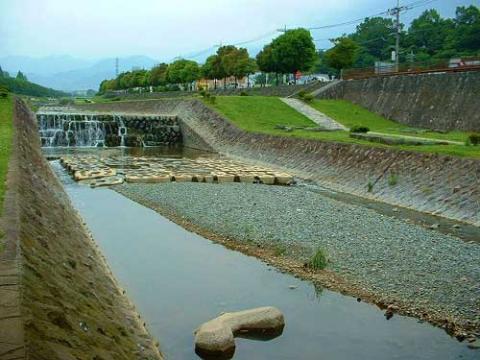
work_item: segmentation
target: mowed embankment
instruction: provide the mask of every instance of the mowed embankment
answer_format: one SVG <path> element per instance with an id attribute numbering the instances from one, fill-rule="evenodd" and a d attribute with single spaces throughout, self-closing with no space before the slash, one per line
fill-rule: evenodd
<path id="1" fill-rule="evenodd" d="M 301 177 L 313 180 L 328 188 L 391 204 L 470 223 L 476 225 L 480 225 L 480 160 L 443 155 L 402 151 L 385 148 L 283 136 L 270 135 L 243 130 L 211 108 L 196 99 L 184 100 L 158 100 L 108 103 L 80 106 L 80 108 L 98 111 L 136 113 L 151 113 L 177 115 L 181 121 L 199 141 L 194 141 L 196 147 L 207 146 L 207 150 L 214 150 L 232 157 L 275 166 Z M 184 134 L 184 144 L 189 145 L 190 137 Z"/>
<path id="2" fill-rule="evenodd" d="M 9 279 L 9 285 L 17 296 L 9 299 L 10 314 L 3 315 L 15 321 L 13 325 L 2 323 L 1 336 L 5 331 L 15 339 L 15 346 L 5 342 L 0 343 L 0 354 L 14 358 L 51 359 L 160 359 L 161 355 L 146 330 L 134 308 L 117 284 L 97 247 L 41 152 L 35 117 L 21 100 L 16 100 L 14 106 L 14 137 L 8 176 L 7 189 L 1 226 L 5 232 L 5 251 L 0 268 L 2 275 L 7 271 L 8 277 L 2 277 L 2 288 L 4 279 Z M 8 260 L 10 267 L 6 269 L 4 260 Z"/>

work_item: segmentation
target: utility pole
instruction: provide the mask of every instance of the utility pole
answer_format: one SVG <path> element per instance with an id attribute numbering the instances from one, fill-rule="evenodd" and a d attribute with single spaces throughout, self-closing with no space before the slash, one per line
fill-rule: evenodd
<path id="1" fill-rule="evenodd" d="M 119 74 L 119 59 L 120 58 L 116 57 L 115 62 L 115 72 L 117 78 Z"/>
<path id="2" fill-rule="evenodd" d="M 278 32 L 282 32 L 283 33 L 287 32 L 287 27 L 285 24 L 283 29 L 281 28 L 282 29 L 277 29 Z"/>
<path id="3" fill-rule="evenodd" d="M 395 71 L 398 72 L 399 70 L 399 63 L 400 41 L 400 32 L 401 28 L 400 23 L 400 12 L 410 9 L 406 6 L 400 6 L 400 0 L 397 0 L 397 6 L 393 8 L 388 10 L 388 13 L 393 16 L 395 16 L 395 34 L 396 38 L 395 47 Z"/>

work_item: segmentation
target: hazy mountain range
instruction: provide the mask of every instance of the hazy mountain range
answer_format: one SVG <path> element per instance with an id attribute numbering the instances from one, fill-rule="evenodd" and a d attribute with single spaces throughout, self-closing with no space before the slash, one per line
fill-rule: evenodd
<path id="1" fill-rule="evenodd" d="M 88 60 L 64 55 L 66 56 L 52 56 L 40 58 L 36 58 L 25 56 L 12 56 L 0 57 L 0 65 L 3 70 L 9 72 L 12 77 L 20 70 L 25 74 L 30 81 L 44 86 L 63 91 L 84 90 L 92 89 L 97 90 L 101 81 L 115 77 L 115 58 L 108 58 L 97 60 Z M 119 72 L 128 71 L 134 68 L 144 68 L 148 69 L 158 63 L 158 61 L 146 56 L 129 56 L 131 57 L 119 58 Z"/>

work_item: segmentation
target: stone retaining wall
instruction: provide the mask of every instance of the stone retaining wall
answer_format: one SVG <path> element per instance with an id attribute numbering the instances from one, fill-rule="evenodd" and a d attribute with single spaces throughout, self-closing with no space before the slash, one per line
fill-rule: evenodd
<path id="1" fill-rule="evenodd" d="M 319 94 L 319 98 L 344 99 L 351 101 L 388 118 L 411 126 L 448 131 L 453 130 L 480 131 L 480 107 L 478 99 L 480 98 L 480 72 L 470 72 L 412 75 L 376 77 L 367 79 L 343 81 Z"/>
<path id="2" fill-rule="evenodd" d="M 72 206 L 60 183 L 41 153 L 35 118 L 22 101 L 16 99 L 14 122 L 15 136 L 12 157 L 9 167 L 8 189 L 5 205 L 6 211 L 1 224 L 8 224 L 7 242 L 12 249 L 17 249 L 19 263 L 16 267 L 21 288 L 19 303 L 20 312 L 13 316 L 21 319 L 22 328 L 1 329 L 7 331 L 24 332 L 24 345 L 14 359 L 54 360 L 59 359 L 161 359 L 160 355 L 130 302 L 122 293 L 94 242 L 90 237 L 81 219 Z M 2 343 L 0 347 L 3 351 L 7 345 Z"/>
<path id="3" fill-rule="evenodd" d="M 186 124 L 209 147 L 205 150 L 215 150 L 233 157 L 276 166 L 299 176 L 311 179 L 332 189 L 384 202 L 475 224 L 480 226 L 480 160 L 394 150 L 390 149 L 349 144 L 336 143 L 252 133 L 241 130 L 199 100 L 160 100 L 86 105 L 92 109 L 116 111 L 130 111 L 150 113 L 155 111 L 161 114 L 176 114 L 182 123 Z M 368 191 L 368 183 L 374 184 L 371 192 Z"/>

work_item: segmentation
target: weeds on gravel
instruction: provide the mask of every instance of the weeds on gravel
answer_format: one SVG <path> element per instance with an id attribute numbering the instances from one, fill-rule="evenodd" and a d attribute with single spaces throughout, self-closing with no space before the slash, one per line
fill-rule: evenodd
<path id="1" fill-rule="evenodd" d="M 283 245 L 276 245 L 274 249 L 274 254 L 276 257 L 283 256 L 286 252 L 287 250 L 285 246 Z"/>
<path id="2" fill-rule="evenodd" d="M 368 192 L 372 192 L 373 190 L 374 185 L 370 180 L 367 185 L 367 190 Z"/>
<path id="3" fill-rule="evenodd" d="M 389 186 L 393 186 L 397 185 L 398 181 L 398 176 L 394 173 L 390 173 L 389 177 L 388 178 L 388 184 Z"/>
<path id="4" fill-rule="evenodd" d="M 314 269 L 315 270 L 324 270 L 327 265 L 327 258 L 324 250 L 319 248 L 308 264 L 310 268 Z"/>

